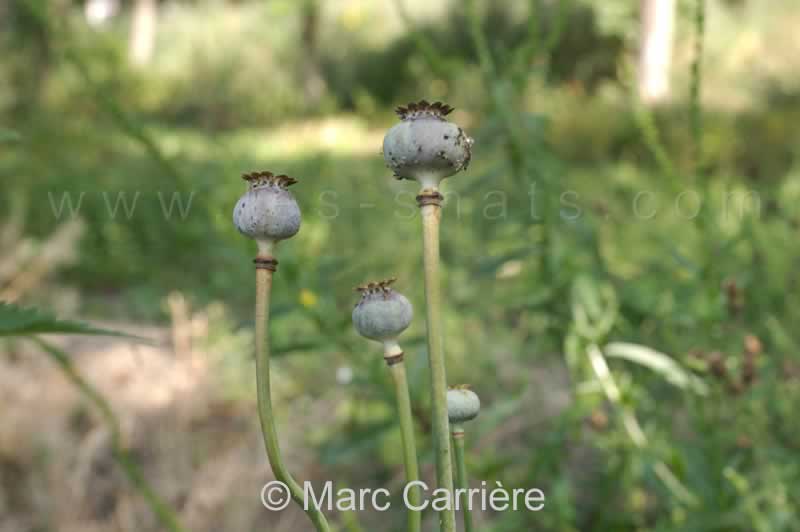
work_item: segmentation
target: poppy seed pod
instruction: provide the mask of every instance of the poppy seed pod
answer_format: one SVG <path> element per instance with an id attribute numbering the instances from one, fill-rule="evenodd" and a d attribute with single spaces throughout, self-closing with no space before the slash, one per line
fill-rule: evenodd
<path id="1" fill-rule="evenodd" d="M 367 338 L 384 343 L 386 357 L 402 353 L 397 343 L 397 337 L 410 325 L 413 315 L 413 307 L 407 298 L 390 287 L 396 279 L 390 279 L 382 281 L 371 282 L 356 289 L 362 294 L 352 313 L 352 320 L 357 332 Z"/>
<path id="2" fill-rule="evenodd" d="M 423 189 L 437 190 L 441 180 L 467 168 L 471 157 L 471 148 L 473 141 L 459 126 L 444 119 L 454 108 L 440 102 L 430 103 L 423 101 L 395 109 L 402 121 L 390 129 L 384 138 L 383 153 L 387 166 L 392 169 L 397 179 L 411 179 L 419 181 Z"/>
<path id="3" fill-rule="evenodd" d="M 293 195 L 288 190 L 288 186 L 296 183 L 296 179 L 283 175 L 275 175 L 270 172 L 255 172 L 242 175 L 249 184 L 248 190 L 238 201 L 233 212 L 233 222 L 241 233 L 257 241 L 260 254 L 270 256 L 275 243 L 293 236 L 299 231 L 301 220 L 300 209 Z"/>
<path id="4" fill-rule="evenodd" d="M 458 386 L 448 390 L 447 395 L 448 416 L 451 423 L 455 424 L 460 424 L 473 419 L 477 416 L 480 410 L 480 401 L 478 396 L 466 386 Z"/>

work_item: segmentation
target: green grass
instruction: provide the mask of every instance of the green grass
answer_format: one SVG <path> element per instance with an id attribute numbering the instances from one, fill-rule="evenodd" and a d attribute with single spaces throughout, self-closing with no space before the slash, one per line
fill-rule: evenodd
<path id="1" fill-rule="evenodd" d="M 793 496 L 800 470 L 771 467 L 775 460 L 791 463 L 800 430 L 788 407 L 800 392 L 796 380 L 783 377 L 783 365 L 793 363 L 797 335 L 791 326 L 800 316 L 786 295 L 795 278 L 798 253 L 786 245 L 795 230 L 791 214 L 798 190 L 788 182 L 758 183 L 758 192 L 779 204 L 723 220 L 719 208 L 726 192 L 753 189 L 752 181 L 728 175 L 714 177 L 712 207 L 705 231 L 687 217 L 692 202 L 674 203 L 686 186 L 681 179 L 626 160 L 590 166 L 563 161 L 547 169 L 557 178 L 559 192 L 572 191 L 554 224 L 550 248 L 544 249 L 540 224 L 531 216 L 530 199 L 509 174 L 500 150 L 491 144 L 477 144 L 475 165 L 446 184 L 454 196 L 445 211 L 443 253 L 446 329 L 452 382 L 472 382 L 486 400 L 484 436 L 510 422 L 524 403 L 535 371 L 565 372 L 562 342 L 572 325 L 569 295 L 574 278 L 587 275 L 610 284 L 621 309 L 606 338 L 652 346 L 692 369 L 712 387 L 706 399 L 673 388 L 658 375 L 624 361 L 610 361 L 622 388 L 623 402 L 635 408 L 653 445 L 645 453 L 633 448 L 611 412 L 609 428 L 589 433 L 582 420 L 603 407 L 596 393 L 578 394 L 556 418 L 532 419 L 537 429 L 502 454 L 488 450 L 472 457 L 475 478 L 502 479 L 506 486 L 540 485 L 559 514 L 497 517 L 497 530 L 525 526 L 584 528 L 590 515 L 597 530 L 628 528 L 648 523 L 710 531 L 710 523 L 747 522 L 767 530 L 790 530 L 780 522 L 793 511 L 780 501 Z M 377 419 L 352 420 L 347 437 L 320 441 L 328 464 L 347 462 L 350 451 L 362 445 L 381 461 L 380 449 L 393 433 L 381 429 L 392 401 L 378 363 L 361 348 L 348 327 L 353 287 L 365 278 L 394 275 L 419 309 L 423 300 L 417 217 L 408 184 L 392 181 L 376 150 L 376 134 L 353 117 L 342 117 L 339 128 L 347 133 L 332 144 L 290 149 L 302 138 L 324 137 L 324 126 L 276 131 L 254 130 L 228 135 L 209 135 L 157 128 L 153 133 L 181 174 L 181 182 L 162 174 L 140 149 L 115 134 L 90 142 L 65 135 L 63 144 L 48 144 L 47 162 L 18 153 L 21 175 L 34 176 L 15 182 L 14 192 L 29 196 L 87 191 L 80 214 L 89 223 L 78 263 L 63 274 L 63 282 L 81 287 L 87 316 L 159 317 L 162 297 L 170 290 L 183 290 L 197 302 L 222 301 L 245 323 L 249 320 L 252 246 L 232 228 L 229 211 L 244 187 L 239 173 L 263 167 L 299 177 L 295 190 L 305 214 L 301 233 L 281 249 L 280 283 L 275 283 L 275 345 L 286 345 L 314 376 L 318 357 L 332 357 L 355 367 L 360 396 L 385 405 Z M 757 360 L 758 380 L 746 392 L 734 394 L 710 375 L 692 352 L 722 351 L 733 374 L 741 370 L 744 334 L 757 334 L 768 353 Z M 667 463 L 701 502 L 698 509 L 683 508 L 652 475 L 655 457 Z M 185 220 L 165 220 L 156 193 L 196 193 Z M 119 191 L 142 192 L 133 216 L 111 218 L 101 193 L 109 192 L 112 203 Z M 30 230 L 47 234 L 57 224 L 45 199 L 29 211 Z M 745 305 L 737 315 L 730 314 L 723 284 L 734 279 L 743 295 Z M 592 453 L 592 469 L 582 473 L 561 447 L 566 444 Z M 579 355 L 571 369 L 576 385 L 590 378 Z M 632 201 L 643 190 L 646 219 L 636 219 Z M 418 361 L 425 355 L 421 341 L 407 346 Z M 422 338 L 422 322 L 413 324 L 410 336 Z M 563 390 L 546 387 L 536 401 Z M 22 131 L 23 139 L 37 139 L 37 130 Z M 415 401 L 426 401 L 416 383 Z"/>

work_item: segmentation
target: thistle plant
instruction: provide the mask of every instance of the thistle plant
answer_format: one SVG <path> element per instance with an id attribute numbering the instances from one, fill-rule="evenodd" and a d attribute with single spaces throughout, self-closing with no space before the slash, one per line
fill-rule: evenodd
<path id="1" fill-rule="evenodd" d="M 278 262 L 274 255 L 276 245 L 282 240 L 292 237 L 300 230 L 301 214 L 296 200 L 287 188 L 297 181 L 285 175 L 275 175 L 270 172 L 255 172 L 242 175 L 249 184 L 248 190 L 239 200 L 234 208 L 233 217 L 234 224 L 241 233 L 255 240 L 258 246 L 258 254 L 254 260 L 256 271 L 255 339 L 258 407 L 262 432 L 270 465 L 276 479 L 288 486 L 292 499 L 303 508 L 318 532 L 328 532 L 330 528 L 324 516 L 314 504 L 305 505 L 303 489 L 288 471 L 281 456 L 271 397 L 270 368 L 270 356 L 268 332 L 269 307 L 273 273 L 277 271 Z"/>
<path id="2" fill-rule="evenodd" d="M 389 279 L 382 281 L 368 283 L 357 288 L 361 296 L 352 313 L 352 319 L 355 327 L 361 336 L 383 343 L 384 358 L 391 372 L 394 383 L 404 456 L 405 473 L 407 483 L 419 480 L 419 472 L 414 431 L 413 417 L 403 352 L 397 338 L 410 325 L 413 315 L 413 308 L 408 299 L 390 287 L 396 279 Z M 419 532 L 421 524 L 421 512 L 408 508 L 408 532 Z M 420 487 L 413 487 L 409 494 L 410 507 L 418 507 L 421 499 Z"/>
<path id="3" fill-rule="evenodd" d="M 456 483 L 460 493 L 466 501 L 469 487 L 465 457 L 465 433 L 464 424 L 478 416 L 480 409 L 480 399 L 466 384 L 449 389 L 447 395 L 448 416 L 451 426 L 451 433 L 453 442 L 456 471 Z M 467 502 L 461 505 L 463 514 L 465 532 L 471 532 L 474 530 L 471 511 Z"/>
<path id="4" fill-rule="evenodd" d="M 396 109 L 401 121 L 387 132 L 383 145 L 384 160 L 398 179 L 416 180 L 422 188 L 416 198 L 421 211 L 423 230 L 423 251 L 426 305 L 427 339 L 431 383 L 434 441 L 438 487 L 453 492 L 453 478 L 446 396 L 447 386 L 441 313 L 439 230 L 443 197 L 439 190 L 442 179 L 466 169 L 470 161 L 473 141 L 459 126 L 445 119 L 454 109 L 440 102 L 430 103 L 424 100 Z M 440 529 L 444 532 L 455 532 L 455 515 L 452 508 L 440 511 Z"/>

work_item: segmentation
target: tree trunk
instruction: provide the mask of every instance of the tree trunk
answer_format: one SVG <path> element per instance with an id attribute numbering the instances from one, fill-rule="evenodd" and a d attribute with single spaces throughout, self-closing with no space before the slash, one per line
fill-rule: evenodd
<path id="1" fill-rule="evenodd" d="M 669 76 L 672 57 L 672 50 L 676 8 L 674 0 L 641 0 L 641 45 L 639 61 L 638 89 L 641 100 L 647 104 L 655 104 L 663 101 L 669 96 L 670 88 Z"/>
<path id="2" fill-rule="evenodd" d="M 321 10 L 319 0 L 305 0 L 301 8 L 301 41 L 305 56 L 303 68 L 304 94 L 309 104 L 315 105 L 319 104 L 326 90 L 326 84 L 321 72 L 319 61 L 319 46 L 318 48 Z"/>
<path id="3" fill-rule="evenodd" d="M 157 17 L 157 0 L 135 0 L 133 9 L 131 30 L 129 44 L 129 56 L 131 61 L 137 65 L 145 65 L 149 63 L 152 58 L 155 46 Z"/>

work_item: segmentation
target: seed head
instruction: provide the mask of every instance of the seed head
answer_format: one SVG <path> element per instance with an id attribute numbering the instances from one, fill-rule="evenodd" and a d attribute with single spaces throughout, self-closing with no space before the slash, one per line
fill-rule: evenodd
<path id="1" fill-rule="evenodd" d="M 296 200 L 287 188 L 297 180 L 285 175 L 275 175 L 271 172 L 244 173 L 243 177 L 249 184 L 248 190 L 238 201 L 233 212 L 233 222 L 241 233 L 257 241 L 260 251 L 268 255 L 276 242 L 292 237 L 300 230 L 301 214 Z"/>
<path id="2" fill-rule="evenodd" d="M 478 414 L 480 410 L 480 401 L 478 396 L 465 385 L 461 385 L 448 389 L 447 396 L 448 415 L 451 423 L 458 424 L 474 419 Z"/>
<path id="3" fill-rule="evenodd" d="M 384 138 L 383 153 L 387 166 L 392 169 L 397 178 L 417 180 L 426 190 L 437 190 L 441 180 L 467 168 L 470 160 L 473 141 L 459 126 L 446 120 L 445 117 L 452 112 L 454 108 L 440 102 L 430 103 L 423 101 L 396 108 L 396 113 L 400 116 L 401 122 L 390 129 Z"/>
<path id="4" fill-rule="evenodd" d="M 352 313 L 353 323 L 358 333 L 367 338 L 396 346 L 397 338 L 410 324 L 413 316 L 413 307 L 407 298 L 390 287 L 396 279 L 389 279 L 383 281 L 371 282 L 356 288 L 361 294 L 361 298 L 356 305 Z"/>

